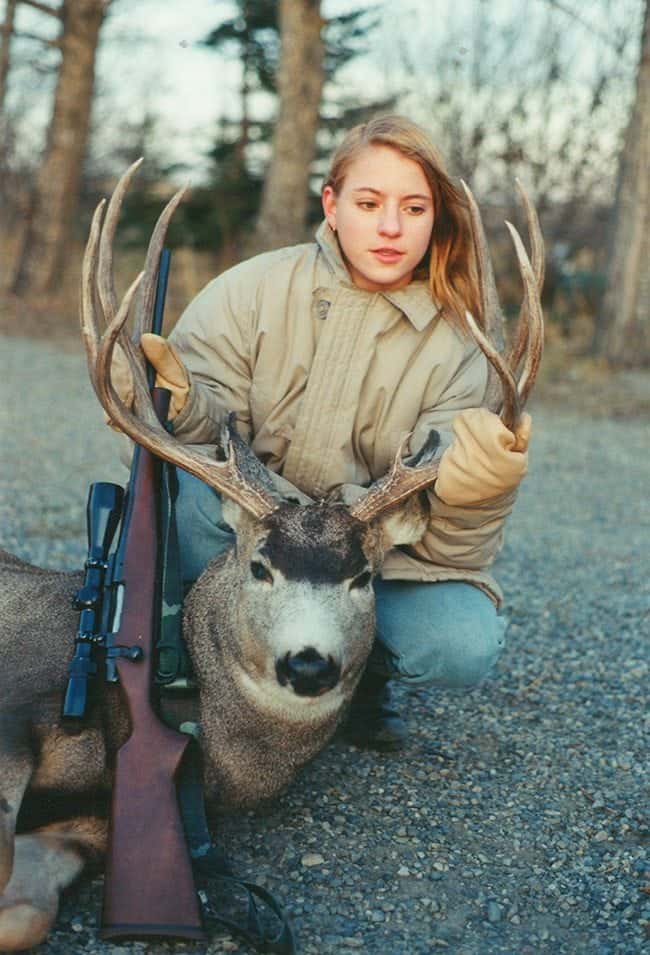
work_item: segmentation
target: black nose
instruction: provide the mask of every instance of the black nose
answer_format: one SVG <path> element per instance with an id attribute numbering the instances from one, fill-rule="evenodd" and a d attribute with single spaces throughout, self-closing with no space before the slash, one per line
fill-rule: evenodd
<path id="1" fill-rule="evenodd" d="M 288 653 L 276 662 L 276 672 L 279 683 L 284 686 L 289 682 L 297 695 L 314 697 L 322 694 L 333 688 L 338 683 L 340 676 L 340 667 L 330 655 L 326 658 L 313 648 L 308 648 L 296 654 Z"/>

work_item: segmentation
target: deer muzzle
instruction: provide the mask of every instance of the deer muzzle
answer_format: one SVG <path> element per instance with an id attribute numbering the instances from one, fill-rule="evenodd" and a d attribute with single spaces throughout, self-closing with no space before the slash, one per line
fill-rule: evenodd
<path id="1" fill-rule="evenodd" d="M 340 666 L 330 655 L 323 657 L 315 648 L 309 647 L 297 653 L 293 654 L 288 652 L 276 661 L 276 673 L 278 681 L 282 687 L 290 684 L 297 695 L 302 696 L 314 697 L 322 695 L 335 687 L 339 681 L 341 672 Z"/>

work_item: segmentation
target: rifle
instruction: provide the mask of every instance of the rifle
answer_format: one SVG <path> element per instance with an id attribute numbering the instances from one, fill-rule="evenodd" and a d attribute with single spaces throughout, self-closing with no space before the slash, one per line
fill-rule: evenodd
<path id="1" fill-rule="evenodd" d="M 122 527 L 111 580 L 116 605 L 111 637 L 107 642 L 107 665 L 113 663 L 127 705 L 132 734 L 116 753 L 101 935 L 105 938 L 163 935 L 204 941 L 197 893 L 177 799 L 175 779 L 190 738 L 161 723 L 152 705 L 152 687 L 155 676 L 159 610 L 159 589 L 158 582 L 160 461 L 138 445 L 134 450 Z M 161 259 L 154 331 L 160 330 L 168 259 Z M 159 419 L 166 423 L 170 392 L 152 387 L 152 399 Z"/>
<path id="2" fill-rule="evenodd" d="M 91 486 L 87 505 L 88 551 L 85 581 L 74 602 L 81 613 L 63 709 L 65 727 L 76 732 L 94 696 L 94 678 L 100 668 L 94 654 L 101 649 L 107 682 L 121 682 L 131 721 L 131 736 L 117 752 L 105 881 L 101 938 L 173 936 L 195 940 L 204 940 L 190 858 L 202 885 L 201 898 L 208 924 L 215 922 L 242 936 L 255 950 L 282 955 L 296 955 L 292 928 L 274 897 L 266 889 L 235 876 L 220 851 L 212 844 L 205 814 L 197 743 L 169 726 L 179 724 L 171 704 L 174 695 L 192 687 L 177 615 L 173 619 L 168 610 L 180 603 L 173 509 L 174 471 L 139 446 L 135 447 L 126 501 L 119 486 L 101 482 Z M 223 895 L 237 895 L 247 906 L 246 924 L 210 902 L 206 889 L 215 880 Z M 160 332 L 170 253 L 164 250 L 161 257 L 153 329 Z M 152 399 L 160 421 L 166 421 L 170 392 L 152 387 Z M 152 691 L 154 682 L 167 696 L 160 721 L 153 708 Z M 179 812 L 175 782 L 182 761 L 183 776 L 179 788 L 183 821 Z M 121 527 L 117 549 L 111 553 L 111 544 L 121 516 Z M 169 607 L 161 622 L 161 597 Z M 271 918 L 271 925 L 263 924 L 262 913 Z M 149 384 L 153 384 L 153 369 L 149 369 Z"/>

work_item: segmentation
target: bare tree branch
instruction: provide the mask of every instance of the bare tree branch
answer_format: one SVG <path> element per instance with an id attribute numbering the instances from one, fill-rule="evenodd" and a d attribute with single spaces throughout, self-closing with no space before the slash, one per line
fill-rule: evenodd
<path id="1" fill-rule="evenodd" d="M 55 8 L 47 4 L 39 2 L 39 0 L 19 0 L 22 4 L 33 7 L 41 12 L 54 17 L 58 19 L 62 19 L 62 8 Z"/>
<path id="2" fill-rule="evenodd" d="M 570 7 L 561 0 L 545 0 L 548 5 L 557 9 L 578 23 L 588 31 L 617 50 L 619 45 L 615 42 L 615 38 L 609 33 L 599 28 L 587 20 L 578 12 Z"/>
<path id="3" fill-rule="evenodd" d="M 25 31 L 15 31 L 13 35 L 17 38 L 29 40 L 38 42 L 46 46 L 59 49 L 61 48 L 61 42 L 59 38 L 47 38 L 31 32 Z"/>

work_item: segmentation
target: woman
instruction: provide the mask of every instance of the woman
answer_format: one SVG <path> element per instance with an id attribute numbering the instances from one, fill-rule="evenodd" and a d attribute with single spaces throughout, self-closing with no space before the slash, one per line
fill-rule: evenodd
<path id="1" fill-rule="evenodd" d="M 316 499 L 339 487 L 346 502 L 355 499 L 361 488 L 387 471 L 404 434 L 411 433 L 409 453 L 416 452 L 434 427 L 447 447 L 434 488 L 429 493 L 429 528 L 417 546 L 390 551 L 375 586 L 378 630 L 371 660 L 356 694 L 347 733 L 354 742 L 386 749 L 399 748 L 405 737 L 405 726 L 390 705 L 388 682 L 395 675 L 411 683 L 463 688 L 482 681 L 503 650 L 505 621 L 498 613 L 502 592 L 487 570 L 501 546 L 503 525 L 527 466 L 528 416 L 514 436 L 495 415 L 480 407 L 487 382 L 487 361 L 466 331 L 465 311 L 479 315 L 477 287 L 465 200 L 453 184 L 423 130 L 403 117 L 383 116 L 350 131 L 335 154 L 321 195 L 325 217 L 314 242 L 266 253 L 236 266 L 210 283 L 187 308 L 167 342 L 156 336 L 143 336 L 143 348 L 158 372 L 158 384 L 171 389 L 173 432 L 187 444 L 214 444 L 224 410 L 234 410 L 239 429 L 285 490 L 294 487 Z M 209 560 L 233 544 L 233 534 L 222 521 L 219 497 L 195 478 L 182 474 L 179 509 L 182 561 L 186 580 L 195 580 Z"/>

